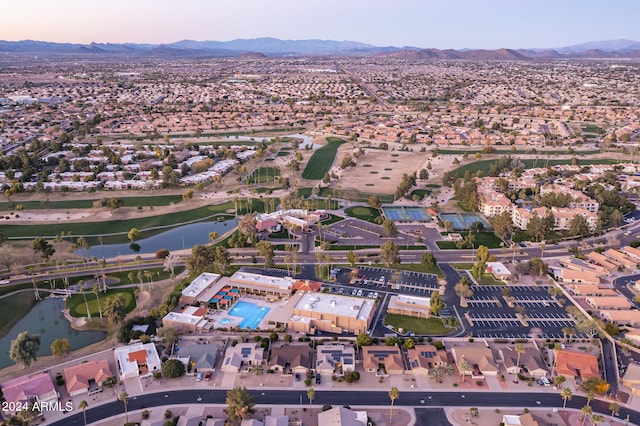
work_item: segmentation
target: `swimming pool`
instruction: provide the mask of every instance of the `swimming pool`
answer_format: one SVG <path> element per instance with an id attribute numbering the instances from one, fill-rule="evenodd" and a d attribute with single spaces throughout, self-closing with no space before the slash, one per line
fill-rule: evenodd
<path id="1" fill-rule="evenodd" d="M 229 318 L 223 318 L 217 323 L 220 325 L 226 325 L 230 324 L 234 322 L 235 321 Z"/>
<path id="2" fill-rule="evenodd" d="M 242 328 L 256 329 L 261 322 L 270 310 L 270 308 L 260 306 L 250 302 L 238 301 L 228 313 L 230 315 L 243 318 L 239 325 Z"/>

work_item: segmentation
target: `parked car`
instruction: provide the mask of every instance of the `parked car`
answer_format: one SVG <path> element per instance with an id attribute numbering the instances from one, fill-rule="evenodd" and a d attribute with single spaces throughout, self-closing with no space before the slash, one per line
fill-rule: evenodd
<path id="1" fill-rule="evenodd" d="M 315 382 L 317 385 L 321 384 L 321 375 L 318 373 L 316 373 L 315 378 Z"/>
<path id="2" fill-rule="evenodd" d="M 299 373 L 295 373 L 295 381 L 300 381 L 300 377 L 301 378 Z"/>
<path id="3" fill-rule="evenodd" d="M 207 372 L 204 377 L 205 382 L 206 381 L 210 381 L 210 380 L 212 376 L 212 372 Z"/>
<path id="4" fill-rule="evenodd" d="M 201 373 L 197 373 L 196 378 L 196 380 L 197 382 L 201 381 L 203 377 Z"/>

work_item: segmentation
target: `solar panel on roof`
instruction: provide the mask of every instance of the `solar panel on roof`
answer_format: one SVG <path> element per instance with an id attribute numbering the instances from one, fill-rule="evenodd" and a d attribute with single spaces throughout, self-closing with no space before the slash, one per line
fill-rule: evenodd
<path id="1" fill-rule="evenodd" d="M 434 357 L 436 354 L 436 352 L 430 351 L 424 351 L 420 352 L 420 355 L 424 356 L 422 357 L 430 358 Z"/>
<path id="2" fill-rule="evenodd" d="M 250 348 L 242 348 L 241 350 L 241 354 L 243 357 L 247 357 L 250 353 L 251 355 L 252 349 Z"/>

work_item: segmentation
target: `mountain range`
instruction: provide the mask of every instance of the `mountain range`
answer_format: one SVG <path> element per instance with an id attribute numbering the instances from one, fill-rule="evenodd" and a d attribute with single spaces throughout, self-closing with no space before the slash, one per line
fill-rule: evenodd
<path id="1" fill-rule="evenodd" d="M 23 55 L 124 56 L 134 58 L 204 58 L 249 56 L 253 57 L 270 56 L 274 57 L 293 56 L 333 55 L 342 56 L 360 56 L 371 55 L 404 59 L 442 60 L 451 59 L 480 60 L 546 60 L 571 58 L 594 59 L 640 58 L 640 42 L 629 40 L 594 41 L 565 47 L 549 49 L 465 49 L 459 50 L 410 47 L 378 46 L 352 41 L 321 40 L 317 39 L 303 40 L 283 40 L 275 38 L 256 38 L 254 39 L 238 39 L 224 42 L 218 41 L 202 41 L 186 40 L 165 44 L 109 43 L 76 44 L 26 40 L 22 41 L 0 41 L 0 55 Z"/>

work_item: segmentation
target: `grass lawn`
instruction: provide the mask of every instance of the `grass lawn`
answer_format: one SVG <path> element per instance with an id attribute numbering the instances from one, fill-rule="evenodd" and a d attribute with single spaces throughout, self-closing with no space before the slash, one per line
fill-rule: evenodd
<path id="1" fill-rule="evenodd" d="M 18 321 L 28 314 L 36 302 L 33 292 L 22 292 L 0 299 L 0 337 L 4 336 Z"/>
<path id="2" fill-rule="evenodd" d="M 452 171 L 452 175 L 458 177 L 463 177 L 467 170 L 474 174 L 478 171 L 482 171 L 484 176 L 486 176 L 492 164 L 496 163 L 496 160 L 482 160 L 462 166 Z M 551 166 L 571 164 L 573 159 L 521 159 L 521 160 L 526 170 L 531 168 Z M 579 159 L 577 163 L 581 165 L 602 164 L 616 164 L 620 162 L 620 160 L 614 159 Z"/>
<path id="3" fill-rule="evenodd" d="M 391 325 L 397 330 L 402 327 L 403 333 L 412 332 L 418 335 L 441 335 L 449 333 L 451 329 L 444 326 L 441 319 L 435 317 L 426 319 L 394 314 L 387 314 L 385 318 L 385 325 Z"/>
<path id="4" fill-rule="evenodd" d="M 376 218 L 380 217 L 380 213 L 378 209 L 370 208 L 372 207 L 358 206 L 353 206 L 355 207 L 350 207 L 344 210 L 345 214 L 351 217 L 353 217 L 370 222 L 375 223 Z"/>
<path id="5" fill-rule="evenodd" d="M 480 245 L 484 245 L 490 249 L 494 249 L 501 248 L 502 241 L 494 234 L 490 232 L 480 232 L 476 233 L 472 233 L 476 250 Z M 437 241 L 436 243 L 440 249 L 449 250 L 454 249 L 458 249 L 455 241 Z"/>
<path id="6" fill-rule="evenodd" d="M 480 280 L 477 280 L 479 285 L 505 285 L 504 281 L 499 281 L 495 279 L 494 278 L 491 274 L 486 274 L 486 273 L 481 276 Z"/>
<path id="7" fill-rule="evenodd" d="M 330 214 L 330 218 L 322 221 L 321 222 L 322 225 L 329 225 L 344 220 L 344 218 L 343 217 L 332 214 Z"/>
<path id="8" fill-rule="evenodd" d="M 125 289 L 115 289 L 109 290 L 105 293 L 100 293 L 99 296 L 100 306 L 104 307 L 109 299 L 119 295 L 123 296 L 125 300 L 125 313 L 131 312 L 135 307 L 134 293 L 132 288 L 127 288 Z M 77 317 L 87 316 L 87 311 L 83 295 L 79 294 L 75 294 L 66 300 L 66 306 L 70 311 L 70 316 Z M 98 301 L 94 293 L 88 292 L 85 293 L 90 312 L 92 317 L 98 317 L 99 315 Z"/>
<path id="9" fill-rule="evenodd" d="M 535 241 L 533 237 L 524 231 L 515 231 L 514 236 L 513 234 L 512 240 L 516 243 L 526 241 Z M 564 237 L 560 234 L 553 231 L 545 235 L 544 240 L 548 242 L 558 241 Z"/>
<path id="10" fill-rule="evenodd" d="M 93 207 L 93 203 L 101 198 L 87 200 L 65 200 L 49 201 L 45 200 L 35 201 L 16 201 L 12 204 L 16 205 L 21 204 L 28 210 L 45 209 L 87 209 Z M 183 197 L 179 195 L 166 195 L 164 196 L 151 196 L 129 197 L 121 197 L 124 201 L 126 207 L 139 206 L 164 206 L 181 202 Z M 0 210 L 9 210 L 9 202 L 0 202 Z M 109 198 L 110 194 L 105 193 L 103 198 Z"/>
<path id="11" fill-rule="evenodd" d="M 190 210 L 161 215 L 124 220 L 113 220 L 101 222 L 73 223 L 57 223 L 25 226 L 17 225 L 3 225 L 3 231 L 7 237 L 15 237 L 29 239 L 40 236 L 53 237 L 63 232 L 72 234 L 76 238 L 82 235 L 87 236 L 103 234 L 120 234 L 118 239 L 110 239 L 108 243 L 124 242 L 128 240 L 126 236 L 130 229 L 136 227 L 140 232 L 139 238 L 145 238 L 166 230 L 174 226 L 179 226 L 184 223 L 208 219 L 221 214 L 225 214 L 226 210 L 235 208 L 232 201 L 212 206 L 206 206 Z M 257 212 L 265 212 L 265 203 L 269 200 L 263 197 L 262 199 L 251 199 L 252 211 Z M 246 203 L 242 202 L 238 206 L 240 215 L 248 211 Z M 148 230 L 155 227 L 168 227 L 162 229 Z"/>
<path id="12" fill-rule="evenodd" d="M 280 175 L 280 169 L 275 167 L 259 167 L 250 174 L 245 180 L 246 183 L 251 184 L 258 184 L 270 182 L 277 181 Z"/>
<path id="13" fill-rule="evenodd" d="M 455 269 L 464 270 L 471 270 L 473 266 L 473 263 L 451 263 L 451 266 L 455 268 Z"/>
<path id="14" fill-rule="evenodd" d="M 314 152 L 309 161 L 302 174 L 303 179 L 317 180 L 322 179 L 325 173 L 329 171 L 335 159 L 338 147 L 346 142 L 345 140 L 333 137 L 328 137 L 327 140 L 328 143 Z"/>
<path id="15" fill-rule="evenodd" d="M 456 149 L 438 149 L 438 153 L 446 155 L 458 155 L 462 156 L 466 153 L 470 155 L 482 152 L 482 149 L 454 150 Z M 533 149 L 516 149 L 515 151 L 510 149 L 496 149 L 492 154 L 534 154 Z M 549 155 L 562 155 L 567 154 L 567 150 L 551 149 L 553 150 L 536 149 L 538 154 Z M 588 155 L 600 153 L 600 150 L 586 150 L 582 151 L 576 151 L 576 155 Z"/>

